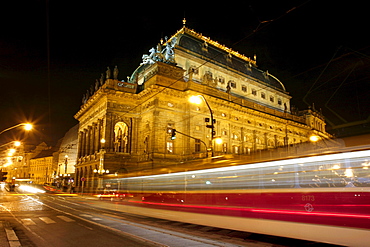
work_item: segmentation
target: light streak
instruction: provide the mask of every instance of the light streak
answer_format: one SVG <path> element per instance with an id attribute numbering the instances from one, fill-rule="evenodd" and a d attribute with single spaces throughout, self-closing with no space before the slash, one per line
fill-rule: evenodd
<path id="1" fill-rule="evenodd" d="M 338 160 L 344 159 L 359 158 L 370 158 L 370 150 L 366 150 L 364 151 L 348 152 L 342 153 L 323 155 L 308 157 L 289 159 L 273 161 L 256 163 L 227 167 L 214 168 L 201 170 L 182 172 L 164 174 L 144 176 L 132 177 L 124 178 L 128 180 L 134 179 L 155 178 L 160 177 L 189 175 L 221 172 L 246 170 L 258 168 L 273 167 L 292 165 L 308 163 L 320 162 Z"/>
<path id="2" fill-rule="evenodd" d="M 353 214 L 341 213 L 319 212 L 309 212 L 293 210 L 287 210 L 265 209 L 246 208 L 236 207 L 221 207 L 215 206 L 193 205 L 174 204 L 160 203 L 150 202 L 138 201 L 129 201 L 131 202 L 141 204 L 155 205 L 172 207 L 183 208 L 206 209 L 217 210 L 236 211 L 240 211 L 258 213 L 280 214 L 291 215 L 319 216 L 341 217 L 350 218 L 361 218 L 370 219 L 370 214 Z M 363 206 L 362 204 L 357 206 Z"/>
<path id="3" fill-rule="evenodd" d="M 34 193 L 45 193 L 45 191 L 29 186 L 25 185 L 21 185 L 17 188 L 19 189 L 27 192 Z"/>

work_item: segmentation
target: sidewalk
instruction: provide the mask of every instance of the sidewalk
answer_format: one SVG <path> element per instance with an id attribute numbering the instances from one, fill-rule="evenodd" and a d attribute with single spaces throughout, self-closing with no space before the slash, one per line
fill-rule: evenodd
<path id="1" fill-rule="evenodd" d="M 9 222 L 4 220 L 0 220 L 0 247 L 21 247 L 20 241 L 19 240 L 11 226 Z M 98 200 L 98 197 L 96 197 L 91 194 L 79 194 L 75 193 L 71 194 L 56 189 L 53 191 L 49 189 L 48 191 L 54 193 L 58 193 L 62 194 L 79 196 L 83 198 L 89 199 L 93 199 Z M 9 193 L 9 191 L 4 188 L 0 189 L 0 193 L 1 192 Z M 44 186 L 39 186 L 42 187 Z"/>
<path id="2" fill-rule="evenodd" d="M 18 238 L 15 233 L 11 226 L 10 226 L 9 222 L 5 221 L 0 221 L 0 246 L 3 247 L 20 247 L 21 245 Z"/>

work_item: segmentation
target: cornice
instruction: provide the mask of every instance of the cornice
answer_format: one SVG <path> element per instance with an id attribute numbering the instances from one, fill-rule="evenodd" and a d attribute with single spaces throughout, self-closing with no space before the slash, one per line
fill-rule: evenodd
<path id="1" fill-rule="evenodd" d="M 193 37 L 201 40 L 217 48 L 222 50 L 251 64 L 257 67 L 256 60 L 248 57 L 221 44 L 216 41 L 212 40 L 212 39 L 194 31 L 194 30 L 188 28 L 184 26 L 173 35 L 167 42 L 171 42 L 173 38 L 186 33 L 187 34 Z"/>

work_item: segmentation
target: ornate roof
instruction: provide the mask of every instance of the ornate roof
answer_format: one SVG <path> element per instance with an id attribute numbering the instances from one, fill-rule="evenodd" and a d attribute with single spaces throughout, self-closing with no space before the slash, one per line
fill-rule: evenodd
<path id="1" fill-rule="evenodd" d="M 264 71 L 257 69 L 256 60 L 245 56 L 198 33 L 184 26 L 181 30 L 180 30 L 167 41 L 173 43 L 174 38 L 176 40 L 176 44 L 175 48 L 189 51 L 205 60 L 207 60 L 212 63 L 218 64 L 235 70 L 260 81 L 269 86 L 279 90 L 286 91 L 284 85 L 274 76 Z"/>

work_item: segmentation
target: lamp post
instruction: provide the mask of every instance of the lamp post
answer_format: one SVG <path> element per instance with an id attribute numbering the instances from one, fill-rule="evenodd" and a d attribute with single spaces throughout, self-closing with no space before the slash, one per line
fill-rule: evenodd
<path id="1" fill-rule="evenodd" d="M 99 152 L 99 166 L 93 170 L 94 173 L 98 175 L 98 188 L 96 189 L 101 190 L 103 187 L 103 176 L 105 173 L 109 173 L 109 171 L 108 169 L 104 169 L 104 157 L 105 151 L 104 147 L 105 139 L 103 138 L 100 140 L 101 144 L 101 148 Z"/>
<path id="2" fill-rule="evenodd" d="M 15 125 L 6 129 L 1 131 L 0 134 L 3 134 L 5 132 L 21 126 L 23 126 L 25 130 L 29 131 L 30 130 L 33 128 L 33 125 L 29 123 L 21 123 L 16 125 Z"/>
<path id="3" fill-rule="evenodd" d="M 207 124 L 206 127 L 211 129 L 211 147 L 212 157 L 214 157 L 214 143 L 213 143 L 215 140 L 215 125 L 214 127 L 215 120 L 213 116 L 213 112 L 209 104 L 203 95 L 198 95 L 196 96 L 192 96 L 189 98 L 189 102 L 191 103 L 198 104 L 198 105 L 202 103 L 202 101 L 204 101 L 208 108 L 210 112 L 210 124 Z M 217 141 L 218 144 L 221 139 Z"/>

